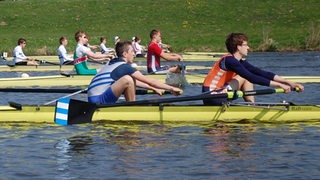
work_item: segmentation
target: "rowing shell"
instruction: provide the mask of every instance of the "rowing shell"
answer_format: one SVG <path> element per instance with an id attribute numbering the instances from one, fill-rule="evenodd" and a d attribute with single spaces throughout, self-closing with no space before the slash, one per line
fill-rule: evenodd
<path id="1" fill-rule="evenodd" d="M 227 122 L 231 123 L 246 120 L 250 122 L 284 123 L 295 122 L 320 121 L 320 105 L 297 105 L 281 104 L 271 105 L 264 104 L 261 106 L 205 106 L 200 105 L 196 106 L 181 105 L 141 106 L 132 106 L 112 107 L 100 109 L 93 114 L 92 121 L 119 121 L 124 122 L 133 121 L 138 122 L 145 121 L 159 123 L 190 123 L 194 124 L 199 123 L 204 123 Z M 55 106 L 16 106 L 15 107 L 7 106 L 0 106 L 0 122 L 17 122 L 40 123 L 54 123 Z"/>
<path id="2" fill-rule="evenodd" d="M 69 72 L 74 71 L 75 73 L 75 69 L 73 65 L 49 65 L 29 66 L 16 66 L 12 67 L 5 65 L 0 65 L 0 71 L 3 72 L 47 72 L 52 71 Z M 186 70 L 207 70 L 212 68 L 209 66 L 188 66 L 187 65 Z M 104 65 L 100 64 L 95 64 L 89 63 L 89 69 L 95 69 L 100 68 Z M 138 65 L 140 66 L 133 66 L 137 69 L 146 71 L 147 69 L 147 67 L 146 66 L 142 66 Z"/>
<path id="3" fill-rule="evenodd" d="M 70 87 L 74 86 L 85 87 L 89 85 L 93 76 L 87 75 L 78 75 L 70 76 L 56 75 L 51 76 L 39 76 L 20 78 L 0 78 L 0 88 L 11 87 L 44 87 L 61 86 Z M 306 83 L 320 83 L 320 76 L 283 76 L 287 79 L 291 80 L 295 82 Z M 206 75 L 202 74 L 185 74 L 188 83 L 193 84 L 202 84 L 204 79 Z M 147 75 L 153 78 L 157 79 L 163 82 L 165 82 L 166 75 Z"/>
<path id="4" fill-rule="evenodd" d="M 179 105 L 173 103 L 189 102 L 207 99 L 222 98 L 234 99 L 235 96 L 240 97 L 271 94 L 278 93 L 285 93 L 284 89 L 278 88 L 275 89 L 264 89 L 249 91 L 231 91 L 219 94 L 204 94 L 174 97 L 168 98 L 162 98 L 125 102 L 119 102 L 112 104 L 101 105 L 73 99 L 65 98 L 60 98 L 57 102 L 55 106 L 39 105 L 41 106 L 23 106 L 17 103 L 9 103 L 10 106 L 0 108 L 0 122 L 35 122 L 56 123 L 61 125 L 78 124 L 104 120 L 109 121 L 120 121 L 125 122 L 132 121 L 139 122 L 144 121 L 162 123 L 172 123 L 185 122 L 196 123 L 203 122 L 207 123 L 224 122 L 237 122 L 247 120 L 257 122 L 282 123 L 287 122 L 320 121 L 320 105 L 295 105 L 291 103 L 277 103 L 273 104 L 267 103 L 228 104 L 221 106 L 186 105 Z M 293 91 L 300 91 L 296 87 Z"/>
<path id="5" fill-rule="evenodd" d="M 216 61 L 219 59 L 220 53 L 217 54 L 213 53 L 197 53 L 199 54 L 193 53 L 186 53 L 184 54 L 180 54 L 182 55 L 184 60 L 187 61 Z M 34 59 L 44 60 L 51 63 L 59 63 L 59 60 L 57 56 L 29 56 Z M 146 62 L 146 58 L 145 58 L 138 57 L 133 60 L 136 62 Z M 7 58 L 7 60 L 11 60 L 14 58 Z M 217 57 L 215 56 L 218 55 Z"/>

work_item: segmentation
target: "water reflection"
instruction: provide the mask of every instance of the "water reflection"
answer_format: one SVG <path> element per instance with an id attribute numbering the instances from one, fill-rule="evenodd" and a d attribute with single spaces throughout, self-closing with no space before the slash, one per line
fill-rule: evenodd
<path id="1" fill-rule="evenodd" d="M 256 127 L 252 125 L 248 125 L 239 127 L 240 126 L 234 126 L 226 124 L 218 124 L 214 126 L 216 127 L 205 129 L 205 135 L 209 136 L 210 143 L 208 143 L 207 147 L 208 151 L 214 153 L 215 156 L 218 156 L 222 154 L 227 154 L 235 157 L 239 157 L 243 155 L 242 152 L 251 147 L 254 142 L 254 137 L 252 136 L 252 132 L 256 131 Z"/>
<path id="2" fill-rule="evenodd" d="M 88 159 L 84 158 L 91 154 L 94 154 L 89 147 L 90 146 L 95 143 L 94 142 L 92 138 L 93 137 L 85 136 L 74 136 L 66 139 L 62 139 L 55 144 L 53 148 L 57 149 L 56 159 L 58 175 L 59 179 L 73 179 L 77 177 L 79 175 L 71 173 L 70 170 L 75 167 L 73 167 L 73 161 L 77 162 L 76 161 L 81 159 L 86 160 Z"/>
<path id="3" fill-rule="evenodd" d="M 114 166 L 114 170 L 125 177 L 128 175 L 139 175 L 149 169 L 148 164 L 153 162 L 152 155 L 153 154 L 152 149 L 155 148 L 166 148 L 169 144 L 168 140 L 164 137 L 168 127 L 160 125 L 141 125 L 128 127 L 119 131 L 114 131 L 107 140 L 110 144 L 115 145 L 120 149 L 117 153 L 113 154 L 117 160 L 117 162 Z"/>
<path id="4" fill-rule="evenodd" d="M 21 125 L 5 123 L 0 127 L 1 156 L 1 174 L 3 179 L 21 179 L 23 175 L 27 175 L 31 179 L 109 179 L 113 178 L 124 179 L 165 179 L 174 177 L 178 179 L 243 179 L 243 177 L 255 179 L 283 177 L 292 177 L 289 179 L 299 179 L 305 177 L 304 173 L 308 172 L 306 178 L 311 179 L 319 174 L 317 160 L 319 156 L 318 147 L 320 122 L 306 123 L 278 124 L 252 124 L 244 123 L 230 124 L 226 123 L 199 125 L 176 125 L 134 124 L 129 122 L 125 124 L 96 123 L 66 127 L 28 124 Z"/>

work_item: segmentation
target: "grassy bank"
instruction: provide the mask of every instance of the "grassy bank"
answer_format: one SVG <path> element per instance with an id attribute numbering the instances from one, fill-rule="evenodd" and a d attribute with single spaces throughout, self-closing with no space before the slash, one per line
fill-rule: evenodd
<path id="1" fill-rule="evenodd" d="M 251 48 L 257 51 L 308 50 L 320 50 L 320 26 L 320 9 L 320 0 L 306 0 L 281 1 L 271 0 L 266 1 L 250 0 L 243 0 L 239 1 L 231 0 L 163 0 L 155 2 L 150 0 L 143 1 L 139 0 L 90 0 L 86 1 L 78 0 L 19 0 L 13 1 L 5 0 L 0 2 L 1 13 L 0 20 L 0 52 L 7 51 L 10 56 L 19 38 L 23 37 L 27 39 L 28 44 L 24 51 L 30 55 L 51 55 L 56 53 L 59 37 L 65 34 L 69 39 L 68 51 L 72 52 L 75 45 L 74 34 L 79 29 L 86 31 L 90 37 L 90 44 L 99 44 L 99 38 L 103 36 L 107 37 L 109 47 L 113 45 L 113 36 L 118 35 L 122 40 L 129 39 L 136 34 L 142 38 L 142 44 L 146 45 L 149 41 L 149 31 L 155 27 L 162 31 L 163 42 L 170 44 L 175 52 L 192 51 L 225 51 L 224 43 L 226 35 L 232 32 L 244 32 L 249 36 Z"/>

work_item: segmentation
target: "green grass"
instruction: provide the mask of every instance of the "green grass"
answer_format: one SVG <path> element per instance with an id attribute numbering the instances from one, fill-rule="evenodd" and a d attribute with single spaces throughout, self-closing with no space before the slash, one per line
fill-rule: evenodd
<path id="1" fill-rule="evenodd" d="M 0 20 L 0 52 L 7 51 L 10 56 L 17 43 L 18 38 L 23 37 L 27 39 L 27 46 L 24 51 L 28 55 L 51 55 L 56 54 L 59 36 L 66 35 L 69 40 L 68 51 L 72 52 L 75 45 L 74 34 L 78 30 L 85 30 L 90 37 L 90 44 L 100 44 L 99 39 L 102 35 L 107 37 L 107 45 L 112 46 L 114 36 L 119 35 L 122 40 L 126 39 L 130 40 L 132 36 L 139 35 L 142 39 L 142 44 L 147 45 L 149 41 L 149 32 L 154 28 L 161 29 L 163 42 L 170 44 L 175 52 L 192 51 L 225 51 L 224 41 L 227 35 L 232 32 L 243 32 L 249 36 L 250 46 L 253 50 L 258 50 L 266 41 L 266 36 L 273 40 L 274 44 L 268 45 L 274 50 L 320 50 L 320 40 L 312 36 L 319 34 L 320 20 L 320 0 L 295 0 L 291 1 L 267 0 L 263 1 L 257 0 L 165 0 L 156 1 L 146 0 L 86 0 L 19 0 L 13 1 L 5 0 L 0 2 L 1 13 Z"/>

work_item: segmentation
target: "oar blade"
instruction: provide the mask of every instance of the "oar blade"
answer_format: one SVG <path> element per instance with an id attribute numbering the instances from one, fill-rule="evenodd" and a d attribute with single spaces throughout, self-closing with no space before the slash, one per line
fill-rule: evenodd
<path id="1" fill-rule="evenodd" d="M 63 125 L 79 124 L 86 123 L 90 123 L 92 120 L 93 113 L 94 113 L 96 109 L 96 105 L 91 103 L 86 102 L 73 99 L 66 98 L 62 98 L 57 101 L 56 105 L 55 116 L 54 120 L 56 124 Z"/>

